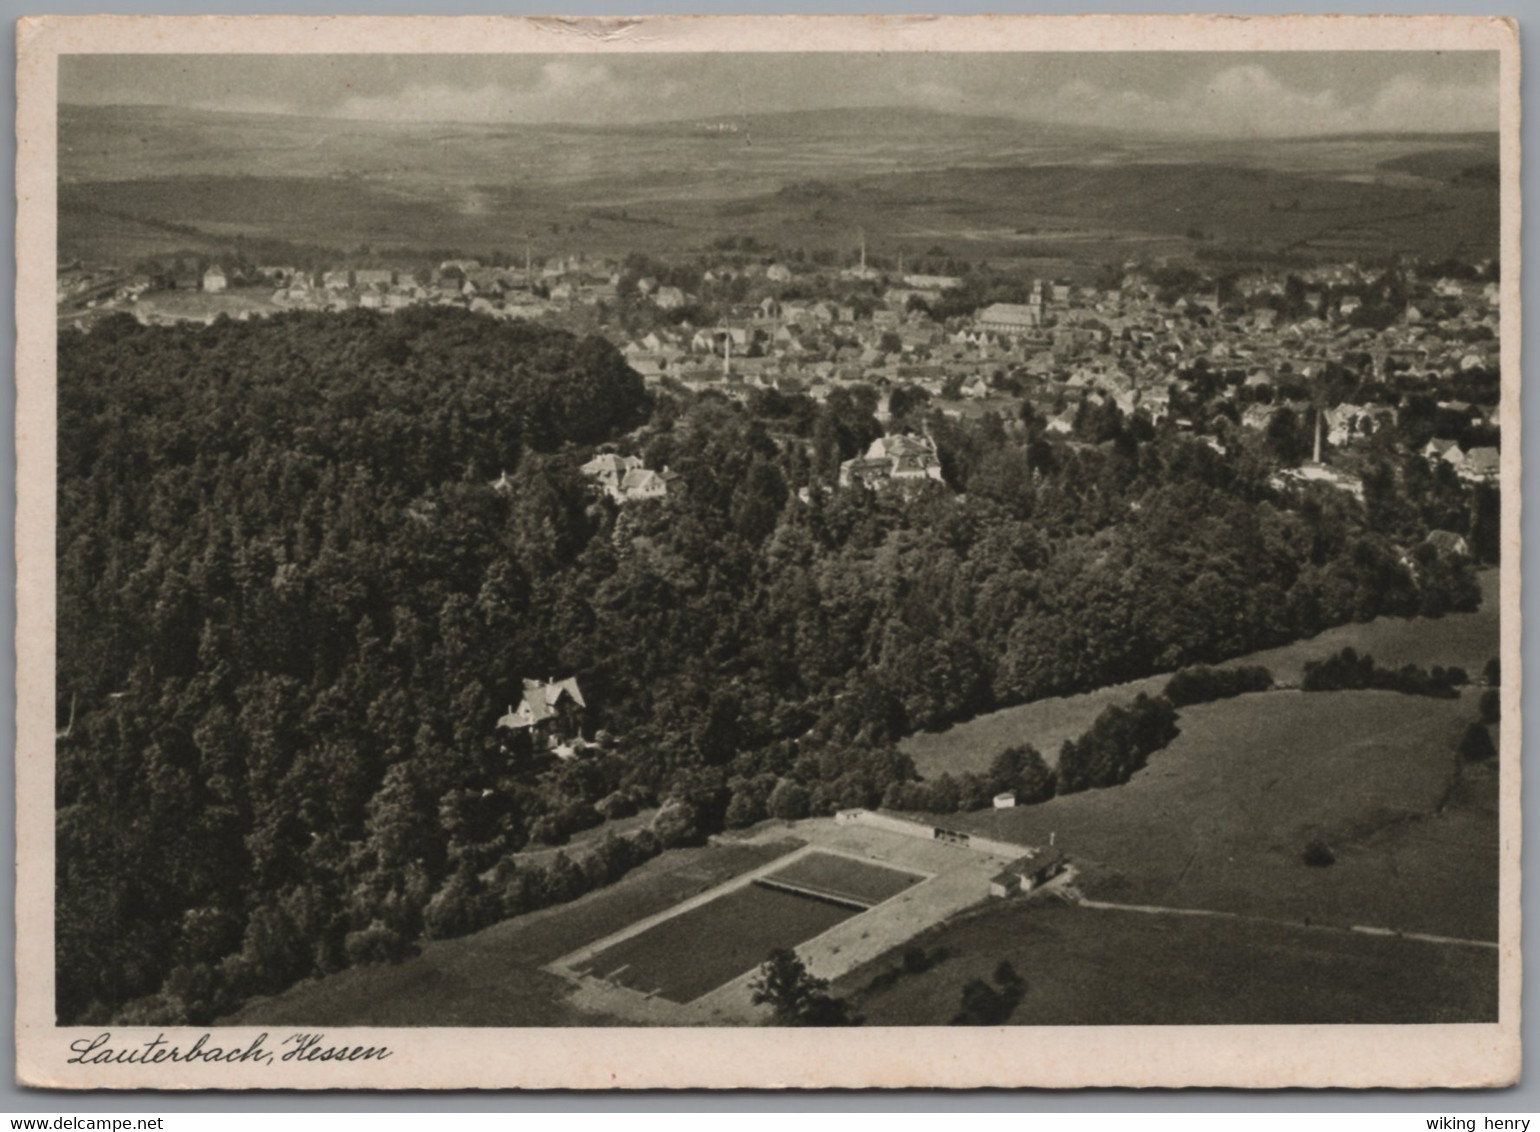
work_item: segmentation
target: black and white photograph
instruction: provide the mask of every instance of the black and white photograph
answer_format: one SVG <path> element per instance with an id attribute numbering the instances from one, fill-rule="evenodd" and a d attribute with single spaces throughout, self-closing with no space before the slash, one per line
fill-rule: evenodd
<path id="1" fill-rule="evenodd" d="M 446 29 L 451 45 L 419 50 L 399 19 L 283 49 L 274 25 L 43 21 L 42 206 L 53 222 L 31 264 L 54 303 L 22 311 L 22 587 L 21 650 L 22 962 L 39 986 L 18 1032 L 37 1082 L 165 1084 L 222 1054 L 268 1084 L 414 1085 L 440 1031 L 477 1044 L 516 1030 L 524 1047 L 721 1050 L 725 1083 L 777 1083 L 733 1042 L 822 1051 L 829 1084 L 896 1083 L 838 1060 L 905 1034 L 904 1084 L 1143 1083 L 1137 1059 L 1094 1061 L 1094 1035 L 1180 1050 L 1225 1033 L 1279 1059 L 1269 1083 L 1395 1083 L 1395 1042 L 1452 1042 L 1446 1084 L 1499 1083 L 1517 1074 L 1518 647 L 1517 38 L 1504 21 L 1428 20 L 1262 36 L 1189 25 L 1193 44 L 1108 22 L 1098 40 L 1021 19 L 828 47 L 794 21 L 679 21 L 680 44 L 520 28 L 507 50 Z M 938 1051 L 990 1044 L 1010 1058 L 945 1069 Z M 651 1083 L 716 1084 L 710 1052 Z M 1057 1047 L 1093 1062 L 1073 1081 L 1050 1067 Z M 1325 1059 L 1330 1041 L 1374 1034 L 1364 1053 Z M 1249 1084 L 1248 1069 L 1213 1063 L 1216 1083 Z"/>

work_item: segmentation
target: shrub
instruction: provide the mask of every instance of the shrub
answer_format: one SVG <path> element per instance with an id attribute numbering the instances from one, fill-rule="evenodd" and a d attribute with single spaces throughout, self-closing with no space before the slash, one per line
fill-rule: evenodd
<path id="1" fill-rule="evenodd" d="M 764 819 L 767 815 L 766 807 L 758 791 L 745 787 L 735 791 L 728 805 L 725 816 L 725 826 L 730 829 L 741 829 L 751 826 Z"/>
<path id="2" fill-rule="evenodd" d="M 1381 690 L 1440 698 L 1458 698 L 1456 686 L 1465 682 L 1466 674 L 1461 668 L 1443 669 L 1436 666 L 1431 673 L 1411 664 L 1394 671 L 1377 667 L 1371 655 L 1360 655 L 1350 646 L 1337 654 L 1319 661 L 1305 663 L 1301 687 L 1308 692 L 1347 690 Z"/>
<path id="3" fill-rule="evenodd" d="M 663 848 L 702 843 L 707 835 L 701 825 L 700 816 L 695 806 L 686 800 L 672 799 L 663 805 L 653 819 L 651 828 L 658 841 Z"/>
<path id="4" fill-rule="evenodd" d="M 530 840 L 548 846 L 557 846 L 565 844 L 569 839 L 569 833 L 563 826 L 559 818 L 555 815 L 547 815 L 538 819 L 531 828 L 530 835 Z"/>
<path id="5" fill-rule="evenodd" d="M 1165 746 L 1178 734 L 1175 708 L 1165 697 L 1151 698 L 1141 693 L 1128 707 L 1112 705 L 1103 710 L 1088 731 L 1077 740 L 1068 740 L 1062 745 L 1057 772 L 1057 786 L 1061 794 L 1122 784 L 1146 764 L 1149 755 Z"/>
<path id="6" fill-rule="evenodd" d="M 1025 993 L 1026 984 L 1008 961 L 1001 960 L 994 973 L 995 987 L 982 979 L 971 979 L 963 988 L 959 1011 L 951 1020 L 951 1025 L 1000 1025 L 1007 1021 Z"/>
<path id="7" fill-rule="evenodd" d="M 1495 687 L 1482 693 L 1479 701 L 1480 721 L 1487 724 L 1495 724 L 1499 722 L 1501 717 L 1501 694 Z"/>
<path id="8" fill-rule="evenodd" d="M 634 815 L 637 811 L 637 806 L 634 799 L 627 793 L 622 791 L 614 791 L 596 802 L 594 808 L 605 820 L 615 820 Z"/>
<path id="9" fill-rule="evenodd" d="M 755 1005 L 767 1004 L 773 1008 L 776 1024 L 784 1026 L 845 1026 L 858 1024 L 859 1020 L 851 1016 L 846 1002 L 827 994 L 828 981 L 811 976 L 799 957 L 789 949 L 781 948 L 773 951 L 766 962 L 762 964 L 752 985 L 752 1000 Z"/>
<path id="10" fill-rule="evenodd" d="M 1484 761 L 1496 757 L 1497 751 L 1486 726 L 1480 723 L 1472 723 L 1467 727 L 1459 746 L 1459 754 L 1465 761 L 1472 762 Z"/>
<path id="11" fill-rule="evenodd" d="M 1245 693 L 1266 691 L 1273 686 L 1273 675 L 1267 668 L 1260 666 L 1246 666 L 1227 668 L 1216 668 L 1200 665 L 1182 669 L 1173 675 L 1161 693 L 1177 708 L 1237 696 Z"/>
<path id="12" fill-rule="evenodd" d="M 960 794 L 958 783 L 950 774 L 945 772 L 930 784 L 928 792 L 929 797 L 925 807 L 935 813 L 948 814 L 956 812 L 959 806 Z"/>
<path id="13" fill-rule="evenodd" d="M 799 820 L 809 817 L 811 800 L 808 790 L 799 783 L 789 779 L 781 779 L 770 794 L 767 805 L 770 816 L 780 820 Z"/>
<path id="14" fill-rule="evenodd" d="M 972 772 L 965 772 L 958 778 L 958 802 L 957 807 L 960 811 L 969 812 L 987 808 L 992 804 L 993 791 L 989 782 Z"/>
<path id="15" fill-rule="evenodd" d="M 1335 864 L 1336 859 L 1332 850 L 1324 843 L 1320 841 L 1312 841 L 1305 848 L 1302 855 L 1302 859 L 1307 866 L 1318 868 L 1328 867 Z"/>
<path id="16" fill-rule="evenodd" d="M 119 1010 L 114 1019 L 114 1024 L 126 1026 L 186 1026 L 189 1022 L 184 1003 L 179 1000 L 157 993 L 129 1002 Z"/>
<path id="17" fill-rule="evenodd" d="M 991 764 L 988 779 L 992 793 L 1014 792 L 1018 804 L 1032 804 L 1048 800 L 1054 796 L 1056 789 L 1056 775 L 1031 743 L 1003 749 Z"/>
<path id="18" fill-rule="evenodd" d="M 348 933 L 344 943 L 345 952 L 352 965 L 394 963 L 416 953 L 416 946 L 379 920 L 375 920 L 367 928 Z"/>
<path id="19" fill-rule="evenodd" d="M 429 902 L 424 913 L 424 931 L 429 939 L 455 938 L 477 931 L 494 921 L 501 903 L 488 892 L 487 888 L 473 868 L 465 867 L 455 873 Z"/>

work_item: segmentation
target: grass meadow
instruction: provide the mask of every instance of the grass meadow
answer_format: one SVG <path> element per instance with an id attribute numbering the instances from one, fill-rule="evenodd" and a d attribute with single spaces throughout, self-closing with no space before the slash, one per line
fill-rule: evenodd
<path id="1" fill-rule="evenodd" d="M 1079 865 L 1086 895 L 1115 902 L 1217 910 L 1296 921 L 1369 926 L 1490 940 L 1496 938 L 1497 833 L 1495 779 L 1488 768 L 1471 768 L 1467 804 L 1440 812 L 1456 787 L 1456 747 L 1465 725 L 1475 716 L 1475 693 L 1453 702 L 1381 692 L 1277 692 L 1245 696 L 1183 710 L 1180 735 L 1124 786 L 1060 797 L 1039 805 L 947 817 L 950 827 L 1041 845 L 1052 837 Z M 1314 840 L 1330 846 L 1338 861 L 1328 869 L 1304 866 L 1301 853 Z"/>
<path id="2" fill-rule="evenodd" d="M 1305 662 L 1329 656 L 1348 646 L 1372 655 L 1384 667 L 1399 667 L 1406 664 L 1461 666 L 1477 679 L 1486 661 L 1498 653 L 1500 614 L 1498 570 L 1486 570 L 1480 576 L 1483 601 L 1477 612 L 1437 618 L 1378 618 L 1368 623 L 1353 623 L 1327 630 L 1314 637 L 1233 659 L 1225 664 L 1267 666 L 1280 684 L 1298 684 Z M 1078 738 L 1107 706 L 1126 703 L 1139 693 L 1158 694 L 1171 675 L 1164 674 L 1075 695 L 1043 699 L 985 714 L 938 732 L 919 732 L 904 739 L 898 747 L 912 758 L 920 775 L 929 778 L 944 772 L 986 771 L 997 752 L 1009 746 L 1031 742 L 1052 766 L 1065 739 Z"/>
<path id="3" fill-rule="evenodd" d="M 1499 954 L 1494 950 L 1448 947 L 1402 938 L 1370 936 L 1314 927 L 1091 910 L 1049 900 L 997 905 L 943 925 L 914 942 L 939 959 L 925 974 L 905 975 L 896 952 L 857 969 L 835 983 L 835 992 L 851 995 L 867 1026 L 942 1025 L 957 1011 L 963 986 L 972 979 L 988 979 L 1001 960 L 1009 961 L 1027 986 L 1009 1022 L 1016 1025 L 1374 1024 L 1496 1021 Z"/>

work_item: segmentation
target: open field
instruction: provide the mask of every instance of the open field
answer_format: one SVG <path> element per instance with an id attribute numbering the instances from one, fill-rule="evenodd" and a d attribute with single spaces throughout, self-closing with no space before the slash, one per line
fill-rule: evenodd
<path id="1" fill-rule="evenodd" d="M 1495 765 L 1458 768 L 1454 750 L 1481 691 L 1473 687 L 1455 702 L 1376 692 L 1323 693 L 1271 692 L 1181 709 L 1181 734 L 1125 786 L 1061 797 L 1041 805 L 937 819 L 950 827 L 1032 844 L 1055 836 L 1081 870 L 1076 884 L 1091 900 L 1228 913 L 1220 917 L 1073 907 L 1054 901 L 1012 901 L 974 910 L 917 938 L 940 961 L 925 975 L 902 975 L 896 950 L 840 978 L 835 990 L 854 994 L 868 1025 L 943 1024 L 957 1011 L 963 985 L 1007 959 L 1027 978 L 1028 992 L 1011 1020 L 1018 1024 L 1196 1024 L 1483 1021 L 1496 1016 L 1497 950 L 1353 931 L 1362 927 L 1490 942 L 1498 937 L 1498 782 Z M 1477 613 L 1354 624 L 1230 662 L 1267 665 L 1281 682 L 1298 682 L 1304 663 L 1352 646 L 1388 665 L 1461 665 L 1475 676 L 1499 647 L 1498 573 L 1482 574 L 1483 606 Z M 1103 707 L 1164 686 L 1163 676 L 1010 709 L 904 743 L 923 773 L 984 767 L 1001 747 L 1030 740 L 1052 759 L 1062 739 L 1082 732 Z M 1326 869 L 1305 866 L 1301 850 L 1313 840 L 1329 845 L 1337 862 Z"/>
<path id="2" fill-rule="evenodd" d="M 622 129 L 337 121 L 140 107 L 62 107 L 60 123 L 61 249 L 66 258 L 127 259 L 167 243 L 186 248 L 241 234 L 352 251 L 362 245 L 509 252 L 533 231 L 541 254 L 663 252 L 703 247 L 719 236 L 752 236 L 769 243 L 849 251 L 856 227 L 865 226 L 873 254 L 893 255 L 903 243 L 1010 260 L 1072 256 L 1081 264 L 1124 254 L 1187 255 L 1214 243 L 1315 258 L 1411 249 L 1427 256 L 1495 254 L 1498 209 L 1496 185 L 1467 172 L 1496 164 L 1495 135 L 1337 139 L 1267 145 L 1135 141 L 1102 131 L 1046 127 L 1005 120 L 875 109 L 755 117 L 752 146 L 683 121 Z"/>
<path id="3" fill-rule="evenodd" d="M 1169 673 L 1071 696 L 1051 697 L 981 715 L 938 732 L 916 732 L 899 742 L 899 750 L 911 757 L 920 776 L 931 779 L 946 771 L 956 775 L 965 771 L 986 772 L 995 756 L 1006 747 L 1027 743 L 1034 745 L 1050 766 L 1055 765 L 1064 740 L 1078 739 L 1105 707 L 1126 704 L 1141 692 L 1157 695 L 1169 679 Z"/>
<path id="4" fill-rule="evenodd" d="M 1226 665 L 1264 665 L 1280 683 L 1298 684 L 1306 661 L 1321 659 L 1349 646 L 1373 656 L 1384 667 L 1398 667 L 1412 662 L 1424 667 L 1460 665 L 1477 679 L 1486 661 L 1498 653 L 1500 617 L 1499 570 L 1481 571 L 1482 606 L 1475 612 L 1450 614 L 1438 619 L 1384 617 L 1329 629 L 1312 638 L 1231 659 Z M 898 747 L 912 758 L 920 775 L 931 779 L 943 772 L 986 771 L 995 754 L 1009 746 L 1031 742 L 1052 766 L 1065 739 L 1078 738 L 1106 706 L 1126 703 L 1139 693 L 1158 694 L 1171 675 L 1166 673 L 1073 696 L 1053 697 L 988 713 L 939 732 L 919 732 L 904 739 Z"/>
<path id="5" fill-rule="evenodd" d="M 774 949 L 795 947 L 858 913 L 854 908 L 751 883 L 622 941 L 592 957 L 579 974 L 592 974 L 648 994 L 659 994 L 673 1002 L 686 1003 L 756 968 Z"/>
<path id="6" fill-rule="evenodd" d="M 1471 1022 L 1496 1020 L 1498 951 L 1331 930 L 1186 916 L 1154 916 L 1079 908 L 1055 900 L 1000 903 L 945 924 L 915 941 L 940 961 L 923 975 L 896 975 L 902 962 L 895 952 L 851 972 L 834 985 L 835 993 L 852 994 L 867 1026 L 946 1024 L 958 1009 L 962 987 L 973 978 L 989 979 L 999 961 L 1009 960 L 1028 987 L 1009 1022 L 1020 1025 L 1158 1025 Z"/>
<path id="7" fill-rule="evenodd" d="M 524 1026 L 607 1024 L 604 1017 L 578 1011 L 566 1003 L 570 983 L 540 968 L 557 957 L 709 889 L 731 877 L 795 850 L 802 842 L 785 838 L 670 851 L 633 871 L 616 884 L 569 903 L 505 921 L 469 937 L 426 944 L 421 954 L 398 965 L 353 968 L 322 979 L 308 980 L 277 995 L 254 1000 L 220 1023 L 230 1025 Z"/>
<path id="8" fill-rule="evenodd" d="M 1489 940 L 1496 939 L 1497 826 L 1495 777 L 1489 767 L 1472 768 L 1466 804 L 1438 813 L 1455 783 L 1457 743 L 1465 725 L 1475 716 L 1475 692 L 1452 702 L 1380 692 L 1275 692 L 1184 708 L 1180 735 L 1124 786 L 1062 796 L 1040 805 L 946 817 L 950 827 L 1037 845 L 1053 835 L 1082 869 L 1081 886 L 1090 897 L 1118 902 L 1219 910 L 1299 921 L 1372 926 Z M 1338 859 L 1332 868 L 1307 868 L 1300 854 L 1312 840 L 1329 844 Z"/>

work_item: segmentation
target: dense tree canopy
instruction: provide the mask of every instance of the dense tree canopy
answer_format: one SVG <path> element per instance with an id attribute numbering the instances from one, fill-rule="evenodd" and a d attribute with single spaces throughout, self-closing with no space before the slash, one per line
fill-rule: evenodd
<path id="1" fill-rule="evenodd" d="M 147 329 L 125 318 L 59 340 L 58 704 L 79 709 L 58 747 L 58 1006 L 61 1020 L 197 1021 L 310 974 L 400 957 L 421 937 L 461 934 L 495 917 L 578 895 L 662 847 L 697 842 L 723 827 L 902 801 L 916 775 L 893 741 L 991 708 L 1240 655 L 1354 618 L 1423 610 L 1423 587 L 1438 582 L 1441 609 L 1475 600 L 1463 578 L 1406 566 L 1402 546 L 1426 535 L 1426 517 L 1399 496 L 1395 477 L 1366 507 L 1324 485 L 1272 490 L 1266 464 L 1241 445 L 1227 458 L 1189 436 L 1105 414 L 1094 443 L 910 409 L 936 441 L 947 483 L 880 492 L 837 487 L 838 466 L 880 435 L 869 390 L 839 390 L 824 406 L 792 393 L 739 405 L 711 396 L 649 401 L 640 380 L 605 342 L 445 309 Z M 583 684 L 587 733 L 608 732 L 602 755 L 553 764 L 499 738 L 494 723 L 527 678 L 575 674 Z M 1151 700 L 1075 751 L 1059 790 L 1114 784 L 1170 734 L 1170 704 Z M 1054 782 L 1036 751 L 1019 750 L 982 775 L 926 783 L 925 809 L 986 805 L 993 790 L 1046 798 Z M 672 472 L 667 498 L 616 505 L 590 491 L 578 469 L 604 443 Z M 530 865 L 520 852 L 657 805 L 648 839 Z"/>

